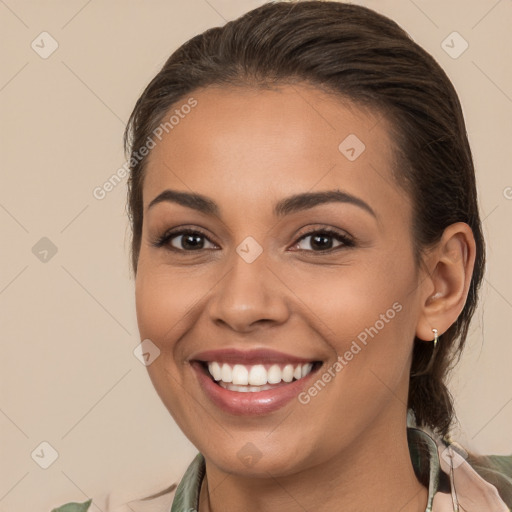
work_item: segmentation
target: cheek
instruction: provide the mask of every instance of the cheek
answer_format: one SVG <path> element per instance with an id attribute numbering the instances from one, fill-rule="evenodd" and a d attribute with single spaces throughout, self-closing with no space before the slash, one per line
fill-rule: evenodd
<path id="1" fill-rule="evenodd" d="M 191 285 L 190 281 L 173 272 L 148 262 L 148 264 L 139 266 L 135 282 L 136 313 L 139 331 L 141 340 L 148 339 L 158 347 L 160 354 L 151 364 L 146 367 L 148 374 L 157 393 L 176 422 L 185 432 L 191 427 L 183 419 L 187 414 L 188 400 L 183 401 L 185 387 L 181 370 L 177 341 L 189 327 L 190 305 L 197 301 L 197 293 Z"/>
<path id="2" fill-rule="evenodd" d="M 183 321 L 189 313 L 198 296 L 197 286 L 191 286 L 191 281 L 176 272 L 171 272 L 167 269 L 157 266 L 146 266 L 142 265 L 138 271 L 135 284 L 136 312 L 141 339 L 150 338 L 162 351 L 171 349 L 170 341 L 178 338 L 180 332 L 183 328 Z"/>
<path id="3" fill-rule="evenodd" d="M 324 269 L 313 272 L 294 270 L 295 275 L 288 275 L 286 281 L 293 284 L 294 293 L 308 306 L 304 310 L 310 324 L 331 346 L 338 356 L 343 358 L 343 370 L 334 373 L 344 376 L 340 380 L 356 383 L 360 390 L 383 384 L 378 382 L 378 376 L 391 387 L 401 385 L 411 352 L 414 337 L 415 313 L 414 308 L 416 283 L 413 262 L 406 258 L 398 259 L 393 251 L 376 253 L 363 263 L 354 261 L 328 271 Z M 405 247 L 399 254 L 407 254 Z"/>
<path id="4" fill-rule="evenodd" d="M 408 296 L 415 286 L 413 267 L 404 257 L 400 262 L 391 251 L 387 253 L 379 249 L 365 255 L 359 255 L 351 259 L 347 258 L 341 265 L 331 266 L 291 266 L 280 268 L 279 273 L 284 283 L 283 294 L 288 286 L 297 298 L 296 304 L 304 303 L 303 312 L 317 325 L 324 325 L 322 331 L 327 339 L 352 339 L 377 322 L 379 330 L 388 329 L 388 325 L 399 323 L 404 315 L 397 312 L 409 300 Z"/>

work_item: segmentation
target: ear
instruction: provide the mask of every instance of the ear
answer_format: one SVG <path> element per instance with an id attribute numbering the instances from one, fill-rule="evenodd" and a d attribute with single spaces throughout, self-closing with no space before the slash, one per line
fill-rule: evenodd
<path id="1" fill-rule="evenodd" d="M 455 322 L 463 309 L 466 301 L 475 262 L 476 248 L 473 233 L 469 225 L 460 221 L 447 227 L 437 245 L 428 255 L 425 262 L 428 270 L 427 275 L 423 276 L 421 301 L 422 307 L 416 330 L 416 337 L 428 341 L 433 340 L 434 336 L 432 329 L 437 329 L 440 337 Z"/>

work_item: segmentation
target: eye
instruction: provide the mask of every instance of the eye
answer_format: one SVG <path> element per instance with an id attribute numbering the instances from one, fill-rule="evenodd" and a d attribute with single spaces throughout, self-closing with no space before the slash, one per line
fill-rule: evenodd
<path id="1" fill-rule="evenodd" d="M 161 247 L 166 246 L 168 249 L 176 251 L 189 252 L 201 250 L 205 249 L 205 241 L 213 246 L 209 248 L 216 248 L 217 246 L 210 241 L 205 234 L 197 230 L 187 229 L 183 229 L 165 233 L 165 234 L 154 242 L 153 245 L 157 247 Z"/>
<path id="2" fill-rule="evenodd" d="M 342 234 L 335 230 L 327 228 L 323 228 L 325 229 L 310 231 L 300 237 L 293 247 L 296 249 L 308 252 L 329 252 L 344 246 L 347 247 L 353 247 L 354 243 L 352 239 L 346 235 Z M 311 250 L 301 246 L 308 238 L 312 238 L 310 241 L 305 243 L 304 245 L 308 245 L 313 248 Z M 337 246 L 333 247 L 333 239 L 342 242 Z"/>
<path id="3" fill-rule="evenodd" d="M 356 243 L 348 236 L 330 228 L 324 228 L 310 231 L 304 234 L 297 240 L 293 246 L 294 249 L 307 252 L 332 252 L 343 247 L 353 247 Z M 219 247 L 210 241 L 206 234 L 196 229 L 183 229 L 167 232 L 151 244 L 159 248 L 164 247 L 170 250 L 178 252 L 187 252 L 200 251 L 206 249 L 216 249 Z M 333 247 L 333 239 L 340 243 Z M 312 249 L 305 248 L 304 245 L 309 245 Z M 304 242 L 311 237 L 309 242 Z M 210 243 L 210 247 L 206 246 Z"/>

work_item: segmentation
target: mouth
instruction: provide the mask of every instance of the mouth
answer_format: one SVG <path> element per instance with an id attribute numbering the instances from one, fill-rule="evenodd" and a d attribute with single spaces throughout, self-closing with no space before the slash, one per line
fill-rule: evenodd
<path id="1" fill-rule="evenodd" d="M 208 361 L 194 360 L 193 364 L 197 365 L 202 373 L 218 386 L 230 391 L 242 393 L 255 393 L 273 389 L 290 384 L 305 378 L 312 373 L 316 372 L 323 363 L 322 361 L 312 361 L 304 363 L 267 363 L 247 364 L 216 361 Z"/>

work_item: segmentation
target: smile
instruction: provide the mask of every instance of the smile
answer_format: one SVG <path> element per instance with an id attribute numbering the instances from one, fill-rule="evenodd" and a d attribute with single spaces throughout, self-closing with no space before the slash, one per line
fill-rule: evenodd
<path id="1" fill-rule="evenodd" d="M 210 402 L 228 414 L 256 416 L 267 414 L 274 412 L 291 402 L 306 388 L 322 366 L 323 361 L 316 361 L 297 363 L 289 363 L 245 364 L 195 360 L 191 362 L 191 367 L 196 375 L 202 390 Z"/>
<path id="2" fill-rule="evenodd" d="M 313 362 L 302 364 L 256 364 L 252 365 L 238 364 L 231 364 L 214 361 L 205 363 L 212 378 L 222 387 L 231 391 L 244 392 L 259 392 L 274 388 L 300 379 L 308 375 L 312 370 L 315 363 Z"/>

